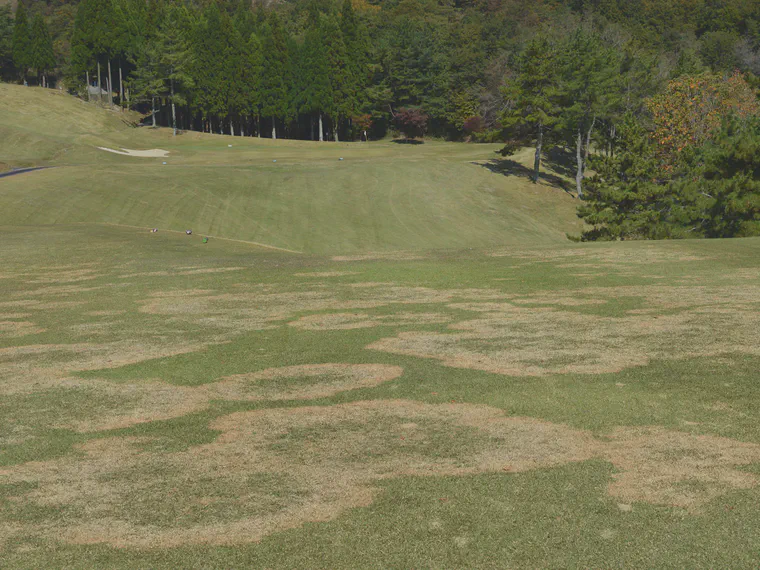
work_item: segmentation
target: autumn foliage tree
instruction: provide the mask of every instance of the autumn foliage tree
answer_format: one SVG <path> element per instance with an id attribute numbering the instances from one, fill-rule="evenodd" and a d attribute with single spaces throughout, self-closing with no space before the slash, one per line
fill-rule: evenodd
<path id="1" fill-rule="evenodd" d="M 408 139 L 422 138 L 426 134 L 429 117 L 420 107 L 405 107 L 398 110 L 395 115 L 395 120 L 396 126 L 401 133 Z"/>
<path id="2" fill-rule="evenodd" d="M 653 135 L 658 144 L 658 155 L 665 169 L 672 170 L 679 161 L 680 156 L 686 149 L 699 147 L 714 137 L 726 116 L 734 114 L 740 118 L 746 118 L 760 114 L 760 106 L 753 90 L 742 74 L 737 72 L 727 78 L 713 73 L 706 73 L 694 76 L 683 76 L 669 82 L 664 92 L 650 99 L 648 104 L 655 126 Z"/>

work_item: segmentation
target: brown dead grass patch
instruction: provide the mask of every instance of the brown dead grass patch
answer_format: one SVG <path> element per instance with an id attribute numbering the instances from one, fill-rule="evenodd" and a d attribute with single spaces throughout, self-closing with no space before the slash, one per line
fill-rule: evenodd
<path id="1" fill-rule="evenodd" d="M 102 276 L 102 274 L 93 269 L 69 269 L 67 270 L 58 270 L 54 272 L 39 276 L 27 281 L 27 283 L 34 284 L 72 283 L 75 283 L 92 280 Z"/>
<path id="2" fill-rule="evenodd" d="M 27 321 L 0 321 L 0 338 L 5 337 L 18 337 L 45 332 L 46 329 L 39 327 L 35 323 Z"/>
<path id="3" fill-rule="evenodd" d="M 612 476 L 614 480 L 608 488 L 610 494 L 628 502 L 639 501 L 683 507 L 694 510 L 703 504 L 731 490 L 753 488 L 757 483 L 757 476 L 736 468 L 760 461 L 760 446 L 725 438 L 704 435 L 696 436 L 682 432 L 668 431 L 662 428 L 650 427 L 646 428 L 618 428 L 612 433 L 610 442 L 605 446 L 604 457 L 622 471 Z"/>
<path id="4" fill-rule="evenodd" d="M 681 251 L 665 249 L 658 244 L 649 246 L 643 244 L 635 249 L 619 247 L 593 248 L 583 247 L 560 249 L 562 248 L 530 250 L 508 250 L 496 251 L 488 254 L 493 257 L 508 257 L 525 260 L 534 263 L 546 262 L 551 263 L 561 263 L 569 261 L 564 267 L 574 266 L 576 260 L 583 263 L 603 262 L 602 267 L 612 264 L 624 266 L 632 264 L 666 263 L 673 262 L 706 261 L 714 258 Z"/>
<path id="5" fill-rule="evenodd" d="M 212 421 L 209 427 L 222 432 L 214 442 L 171 454 L 142 449 L 151 441 L 132 437 L 94 440 L 80 446 L 81 454 L 0 469 L 0 483 L 32 483 L 17 493 L 17 499 L 35 505 L 66 507 L 70 515 L 49 521 L 44 530 L 28 524 L 26 533 L 78 544 L 106 543 L 117 547 L 164 548 L 195 544 L 228 545 L 255 542 L 270 534 L 310 522 L 333 520 L 347 509 L 370 504 L 378 492 L 377 482 L 401 476 L 456 476 L 493 472 L 521 472 L 598 458 L 612 462 L 618 470 L 608 492 L 623 502 L 643 501 L 698 510 L 699 506 L 727 491 L 757 486 L 757 476 L 736 469 L 760 460 L 760 446 L 711 436 L 698 436 L 656 428 L 620 428 L 602 440 L 585 431 L 529 418 L 511 417 L 492 407 L 467 404 L 428 404 L 406 401 L 365 401 L 332 406 L 271 409 L 235 413 Z M 168 524 L 155 524 L 165 505 L 174 514 Z"/>
<path id="6" fill-rule="evenodd" d="M 27 393 L 56 386 L 65 377 L 79 371 L 113 368 L 157 358 L 162 358 L 201 350 L 219 340 L 211 337 L 207 342 L 202 343 L 181 341 L 169 342 L 150 341 L 150 339 L 118 341 L 100 344 L 87 343 L 19 346 L 0 349 L 0 394 Z"/>
<path id="7" fill-rule="evenodd" d="M 424 256 L 417 253 L 400 251 L 396 252 L 373 252 L 362 254 L 352 255 L 334 256 L 331 260 L 341 262 L 369 261 L 380 260 L 386 260 L 407 261 L 427 259 Z"/>
<path id="8" fill-rule="evenodd" d="M 89 287 L 70 285 L 62 285 L 58 286 L 51 286 L 38 288 L 33 290 L 26 291 L 22 294 L 30 296 L 51 296 L 75 294 L 89 292 L 103 289 L 103 286 Z"/>
<path id="9" fill-rule="evenodd" d="M 326 272 L 317 272 L 295 273 L 294 276 L 301 277 L 311 277 L 320 278 L 339 277 L 359 274 L 358 272 L 344 271 L 328 271 Z"/>
<path id="10" fill-rule="evenodd" d="M 86 316 L 101 317 L 106 317 L 122 315 L 126 313 L 126 310 L 98 310 L 96 311 L 90 311 L 85 313 Z"/>
<path id="11" fill-rule="evenodd" d="M 254 373 L 237 375 L 225 378 L 220 382 L 206 385 L 202 387 L 211 399 L 246 400 L 270 400 L 313 399 L 333 396 L 337 393 L 353 389 L 373 387 L 400 377 L 403 372 L 402 368 L 398 366 L 375 364 L 318 364 L 316 365 L 301 365 L 279 368 L 274 368 Z M 296 383 L 284 383 L 288 380 L 298 380 Z"/>
<path id="12" fill-rule="evenodd" d="M 423 287 L 383 286 L 355 289 L 351 284 L 347 287 L 325 287 L 315 284 L 311 290 L 292 292 L 272 292 L 268 291 L 219 294 L 202 290 L 165 292 L 154 294 L 141 302 L 140 312 L 163 315 L 180 320 L 190 320 L 195 323 L 221 328 L 233 332 L 270 329 L 279 321 L 292 319 L 300 313 L 319 311 L 347 311 L 369 309 L 395 304 L 423 304 L 444 303 L 456 300 L 478 300 L 501 299 L 505 297 L 503 293 L 490 289 L 439 290 Z M 401 312 L 395 321 L 405 324 L 412 317 Z M 339 322 L 346 317 L 337 317 Z"/>
<path id="13" fill-rule="evenodd" d="M 560 373 L 594 374 L 619 371 L 634 366 L 645 365 L 655 359 L 677 359 L 728 354 L 760 354 L 755 331 L 760 330 L 760 287 L 679 287 L 644 286 L 632 287 L 589 288 L 578 291 L 578 298 L 571 294 L 556 297 L 545 294 L 510 299 L 509 303 L 453 303 L 449 307 L 482 313 L 478 318 L 450 325 L 452 333 L 407 332 L 374 343 L 367 348 L 405 355 L 439 359 L 447 366 L 519 376 L 535 376 Z M 612 303 L 622 297 L 639 297 L 645 300 L 647 308 L 631 310 L 624 318 L 583 314 L 551 307 L 524 307 L 515 304 L 555 304 L 567 306 Z M 662 309 L 681 309 L 677 314 L 662 314 Z"/>
<path id="14" fill-rule="evenodd" d="M 451 320 L 449 316 L 441 313 L 423 313 L 401 312 L 390 315 L 378 315 L 374 316 L 364 313 L 338 313 L 309 315 L 289 323 L 290 326 L 304 330 L 346 330 L 368 328 L 383 326 L 399 326 L 433 324 L 445 323 Z"/>

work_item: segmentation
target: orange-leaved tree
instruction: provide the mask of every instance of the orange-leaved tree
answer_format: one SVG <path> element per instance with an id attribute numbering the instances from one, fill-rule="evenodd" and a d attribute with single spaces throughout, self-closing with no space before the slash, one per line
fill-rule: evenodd
<path id="1" fill-rule="evenodd" d="M 653 137 L 657 143 L 659 157 L 666 170 L 673 170 L 684 150 L 695 147 L 700 147 L 714 136 L 726 116 L 733 114 L 741 118 L 760 115 L 760 105 L 753 89 L 741 73 L 736 72 L 728 77 L 712 73 L 680 77 L 669 82 L 664 92 L 650 99 L 647 104 L 654 121 Z"/>

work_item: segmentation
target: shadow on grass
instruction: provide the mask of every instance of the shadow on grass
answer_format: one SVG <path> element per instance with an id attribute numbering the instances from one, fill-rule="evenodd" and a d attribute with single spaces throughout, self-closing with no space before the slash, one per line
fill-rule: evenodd
<path id="1" fill-rule="evenodd" d="M 484 167 L 492 172 L 506 176 L 515 176 L 527 179 L 533 181 L 533 169 L 527 167 L 511 159 L 492 159 L 486 162 L 473 162 L 473 164 Z M 573 196 L 576 196 L 571 190 L 571 185 L 567 180 L 556 174 L 543 171 L 540 174 L 540 182 L 553 187 L 558 188 Z"/>
<path id="2" fill-rule="evenodd" d="M 398 144 L 402 144 L 419 145 L 424 144 L 424 140 L 410 139 L 394 139 L 390 142 Z"/>

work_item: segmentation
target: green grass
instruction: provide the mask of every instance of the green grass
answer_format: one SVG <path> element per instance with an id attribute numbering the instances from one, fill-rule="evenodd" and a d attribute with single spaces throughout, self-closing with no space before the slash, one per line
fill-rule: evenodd
<path id="1" fill-rule="evenodd" d="M 580 233 L 573 199 L 558 188 L 532 185 L 527 179 L 493 173 L 478 163 L 493 160 L 499 145 L 459 145 L 431 142 L 421 145 L 401 145 L 390 142 L 322 144 L 302 141 L 282 141 L 190 133 L 173 138 L 170 131 L 129 128 L 122 113 L 103 110 L 66 96 L 47 90 L 0 85 L 0 100 L 7 104 L 0 107 L 0 161 L 13 166 L 45 164 L 58 167 L 3 180 L 0 225 L 37 225 L 96 222 L 196 232 L 319 254 L 448 248 L 487 247 L 506 243 L 528 245 L 563 243 L 566 233 Z M 171 152 L 168 159 L 125 157 L 98 150 L 97 146 L 116 148 L 161 148 Z"/>
<path id="2" fill-rule="evenodd" d="M 26 115 L 12 116 L 0 96 L 0 134 L 12 133 L 14 144 L 0 143 L 6 165 L 49 164 L 60 168 L 0 179 L 0 567 L 158 568 L 751 567 L 760 565 L 757 507 L 760 496 L 760 349 L 760 239 L 643 243 L 573 244 L 561 238 L 572 225 L 572 201 L 560 190 L 489 172 L 471 162 L 490 159 L 493 147 L 434 143 L 410 147 L 390 143 L 319 145 L 303 142 L 232 139 L 130 129 L 116 116 L 53 93 L 0 85 L 0 94 L 30 100 Z M 295 375 L 253 380 L 268 399 L 248 401 L 217 386 L 270 368 L 327 364 L 401 366 L 402 375 L 370 387 L 341 390 L 310 400 L 275 398 L 333 378 Z M 92 144 L 171 150 L 170 165 L 93 151 Z M 337 315 L 378 326 L 331 329 Z M 390 255 L 332 259 L 375 251 Z M 194 235 L 165 231 L 193 225 Z M 201 242 L 204 233 L 230 238 Z M 161 227 L 158 235 L 131 226 Z M 305 252 L 292 254 L 251 242 Z"/>

